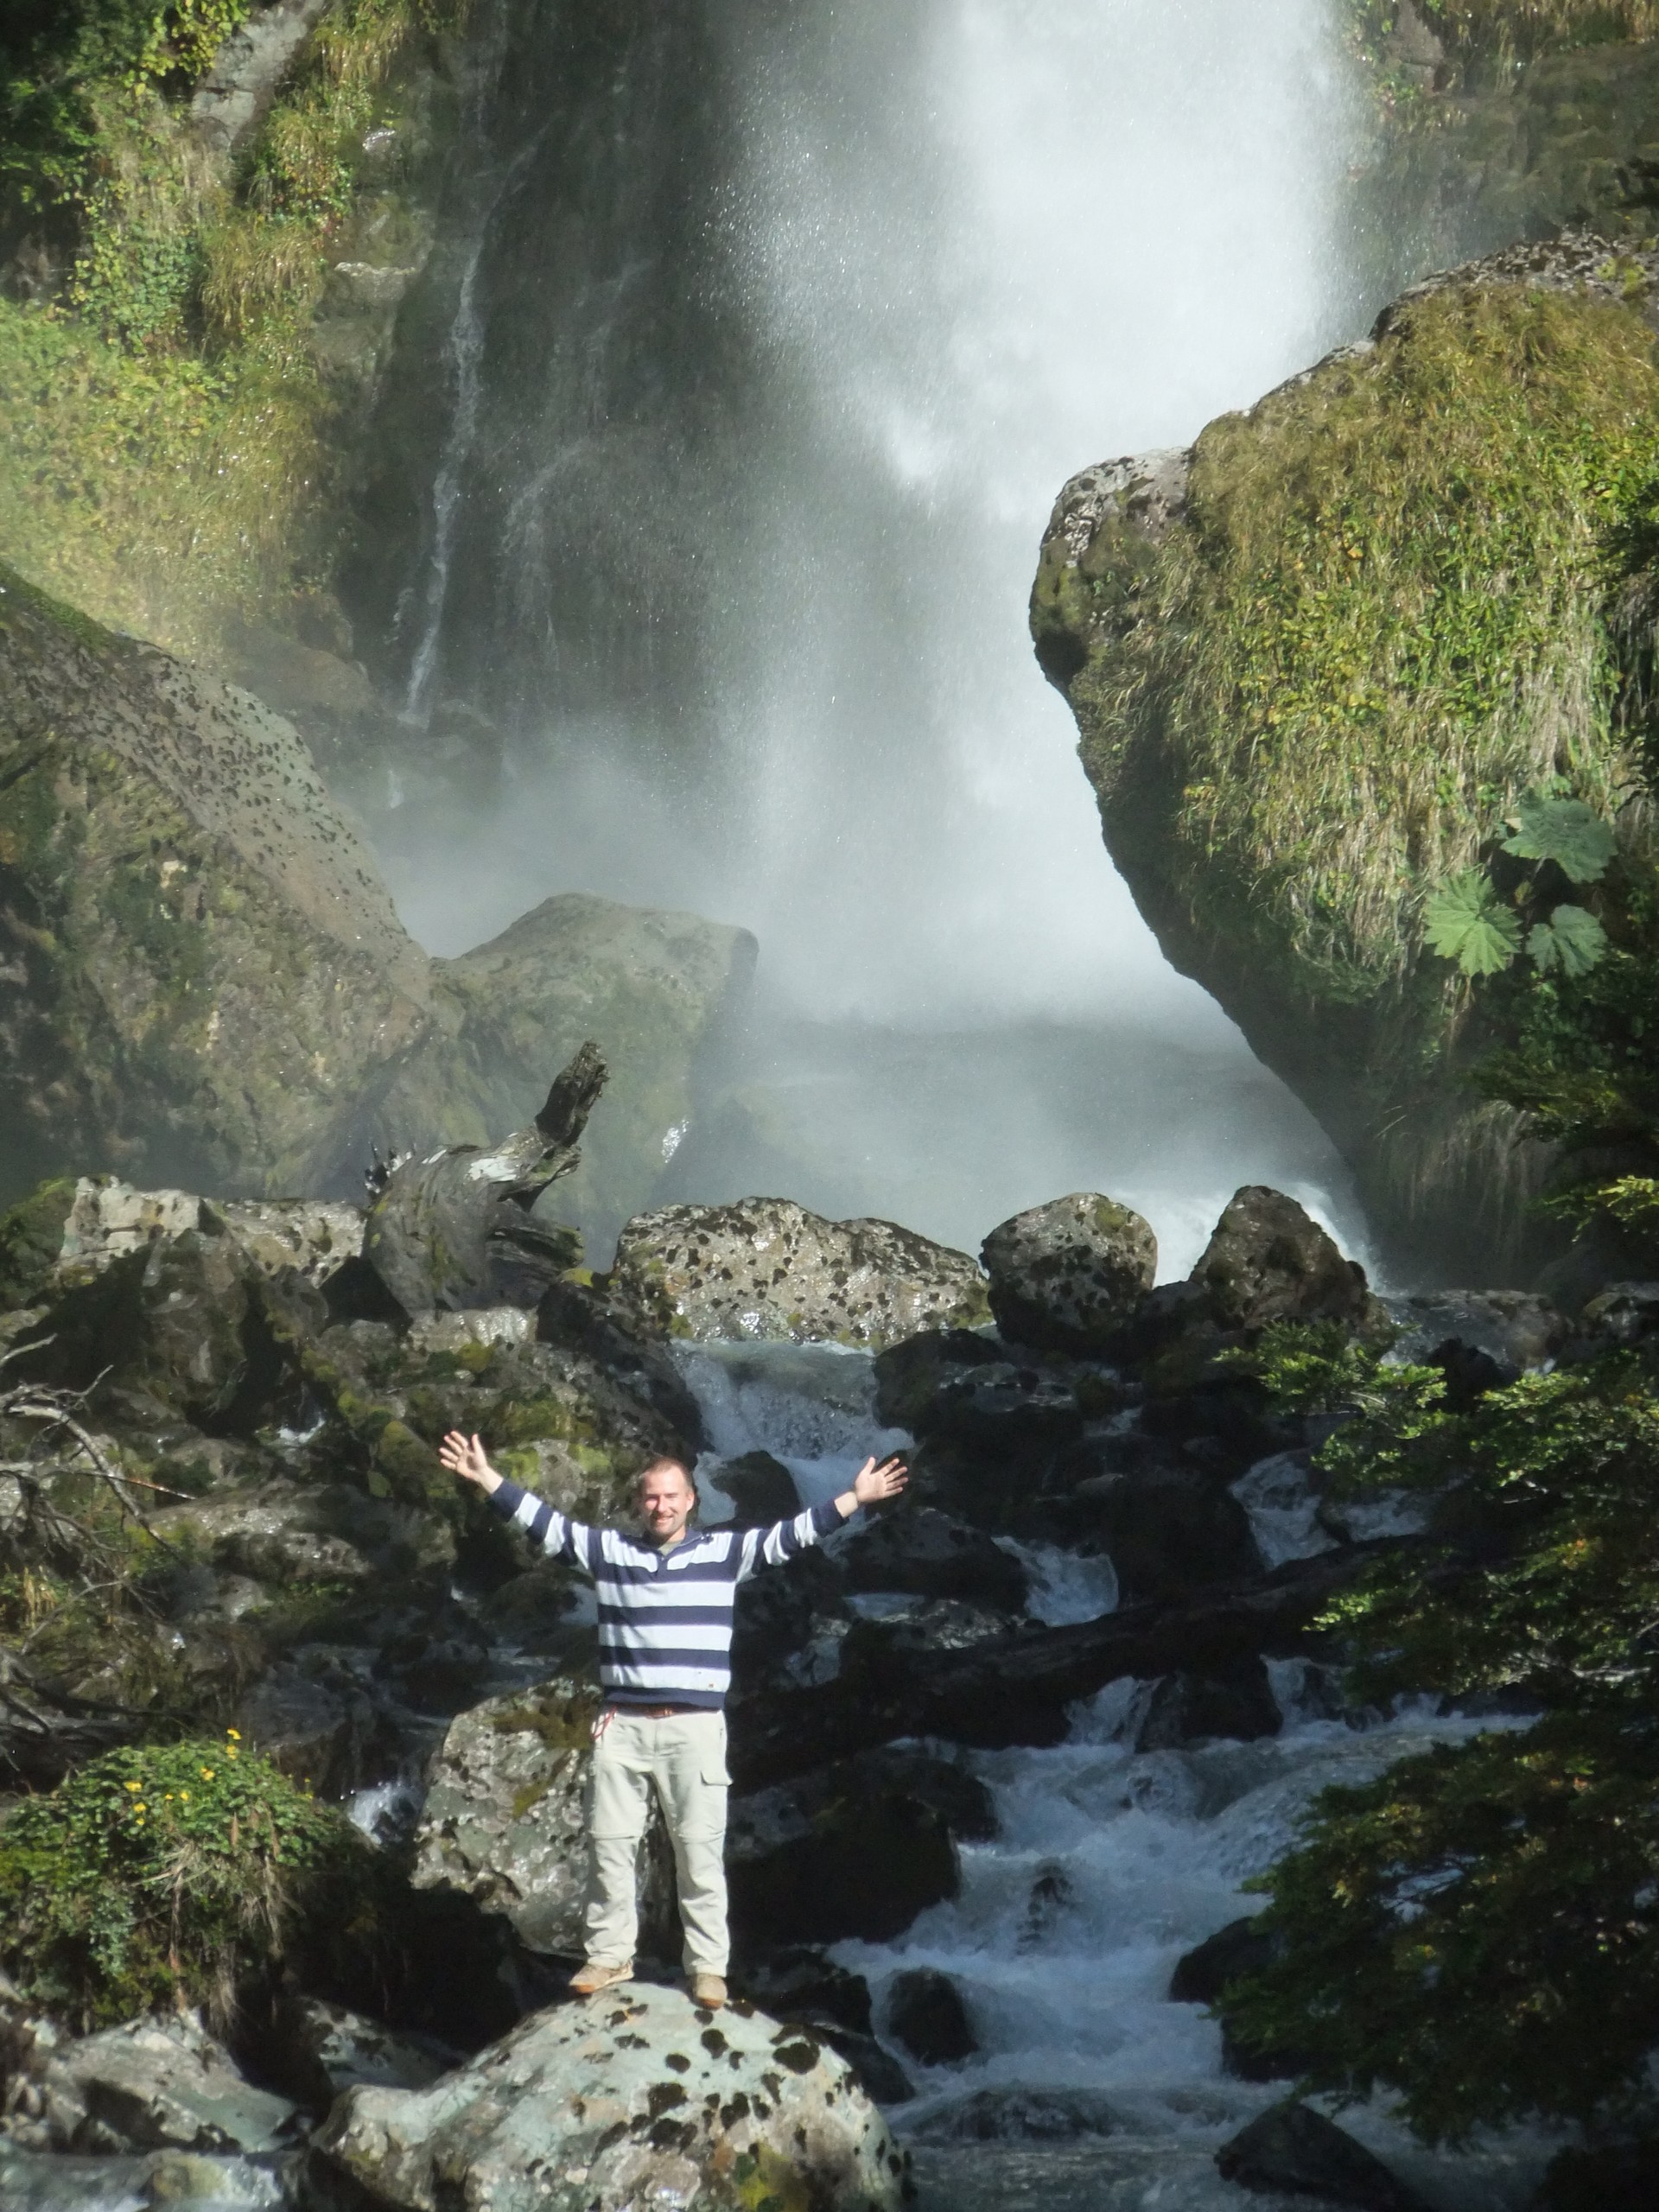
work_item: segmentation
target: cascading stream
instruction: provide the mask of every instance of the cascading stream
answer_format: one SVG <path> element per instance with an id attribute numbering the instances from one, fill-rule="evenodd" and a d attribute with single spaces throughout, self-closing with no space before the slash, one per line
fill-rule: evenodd
<path id="1" fill-rule="evenodd" d="M 1216 2146 L 1285 2092 L 1285 2084 L 1249 2084 L 1224 2072 L 1220 2031 L 1199 2006 L 1169 2001 L 1170 1974 L 1181 1955 L 1255 1906 L 1240 1885 L 1285 1847 L 1300 1810 L 1322 1786 L 1364 1780 L 1394 1759 L 1480 1726 L 1412 1707 L 1362 1727 L 1333 1717 L 1301 1660 L 1269 1662 L 1284 1726 L 1275 1738 L 1139 1752 L 1131 1748 L 1150 1686 L 1120 1681 L 1075 1709 L 1068 1740 L 1049 1748 L 958 1752 L 991 1789 L 999 1824 L 994 1841 L 962 1844 L 959 1895 L 927 1910 L 893 1944 L 842 1943 L 833 1955 L 870 1983 L 878 2030 L 890 2033 L 887 1999 L 899 1974 L 922 1967 L 949 1974 L 963 1999 L 980 2049 L 956 2064 L 922 2066 L 899 2049 L 918 2094 L 889 2117 L 914 2148 L 925 2212 L 1235 2212 L 1241 2198 L 1212 2164 Z M 870 1357 L 831 1346 L 709 1345 L 678 1355 L 715 1446 L 698 1471 L 711 1518 L 730 1510 L 710 1480 L 723 1459 L 766 1450 L 788 1465 L 804 1500 L 835 1494 L 865 1453 L 893 1450 L 902 1438 L 877 1422 Z M 1521 2134 L 1455 2156 L 1425 2152 L 1376 2105 L 1342 2113 L 1342 2123 L 1443 2212 L 1520 2212 L 1548 2151 Z M 1270 1565 L 1328 1547 L 1302 1479 L 1281 1459 L 1262 1462 L 1236 1485 Z M 1039 1571 L 1029 1610 L 1046 1622 L 1090 1618 L 1116 1604 L 1109 1561 L 1049 1547 L 1020 1548 Z M 1267 2195 L 1250 2201 L 1290 2212 L 1304 2200 Z"/>

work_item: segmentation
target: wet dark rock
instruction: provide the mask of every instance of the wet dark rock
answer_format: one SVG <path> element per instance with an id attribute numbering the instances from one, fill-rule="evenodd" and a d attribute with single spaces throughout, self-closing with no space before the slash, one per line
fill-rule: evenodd
<path id="1" fill-rule="evenodd" d="M 1650 1344 L 1659 1334 L 1659 1282 L 1628 1281 L 1611 1284 L 1585 1306 L 1569 1352 L 1578 1357 L 1594 1357 L 1607 1351 Z"/>
<path id="2" fill-rule="evenodd" d="M 339 2101 L 315 2141 L 319 2183 L 340 2175 L 390 2212 L 429 2212 L 436 2202 L 488 2203 L 498 2212 L 546 2212 L 549 2172 L 581 2168 L 583 2212 L 620 2212 L 645 2202 L 693 2201 L 741 2157 L 753 2161 L 741 2171 L 789 2178 L 823 2212 L 899 2212 L 905 2164 L 880 2117 L 843 2062 L 810 2035 L 742 2005 L 710 2016 L 678 1992 L 636 1984 L 597 2005 L 561 2005 L 531 2017 L 502 2042 L 423 2092 L 355 2088 Z"/>
<path id="3" fill-rule="evenodd" d="M 384 1715 L 365 1688 L 355 1683 L 321 1680 L 294 1662 L 274 1667 L 247 1694 L 236 1710 L 236 1722 L 251 1748 L 262 1752 L 295 1778 L 327 1795 L 340 1795 L 359 1786 L 397 1747 L 386 1732 Z M 365 1652 L 362 1664 L 366 1675 L 370 1660 Z"/>
<path id="4" fill-rule="evenodd" d="M 739 1586 L 735 1599 L 733 1653 L 734 1702 L 738 1703 L 785 1679 L 804 1687 L 808 1681 L 832 1680 L 840 1669 L 839 1636 L 847 1618 L 839 1562 L 816 1547 L 791 1562 L 786 1572 L 759 1574 Z"/>
<path id="5" fill-rule="evenodd" d="M 1273 2107 L 1216 2152 L 1216 2164 L 1223 2177 L 1248 2189 L 1306 2196 L 1363 2212 L 1427 2212 L 1422 2200 L 1396 2179 L 1385 2164 L 1340 2128 L 1304 2103 L 1293 2101 Z"/>
<path id="6" fill-rule="evenodd" d="M 931 2142 L 1006 2142 L 1058 2143 L 1116 2133 L 1119 2123 L 1105 2096 L 1083 2089 L 1048 2089 L 1023 2087 L 982 2089 L 937 2112 L 917 2131 L 920 2139 Z"/>
<path id="7" fill-rule="evenodd" d="M 870 1219 L 830 1222 L 789 1200 L 755 1198 L 725 1206 L 674 1206 L 635 1217 L 623 1230 L 603 1292 L 622 1325 L 638 1335 L 666 1338 L 823 1340 L 878 1347 L 935 1325 L 969 1325 L 988 1317 L 984 1281 L 974 1260 L 890 1223 Z"/>
<path id="8" fill-rule="evenodd" d="M 995 1355 L 998 1341 L 987 1331 L 945 1328 L 925 1330 L 906 1338 L 878 1352 L 874 1361 L 877 1418 L 886 1425 L 903 1428 L 921 1438 L 931 1427 L 933 1404 L 941 1383 L 959 1369 L 979 1366 Z"/>
<path id="9" fill-rule="evenodd" d="M 995 1361 L 951 1373 L 942 1380 L 929 1417 L 928 1433 L 953 1440 L 990 1459 L 1022 1461 L 1046 1457 L 1080 1434 L 1086 1416 L 1068 1376 L 1006 1361 Z"/>
<path id="10" fill-rule="evenodd" d="M 990 1231 L 981 1255 L 988 1280 L 991 1311 L 1002 1337 L 1019 1344 L 1080 1353 L 1109 1351 L 1118 1330 L 1154 1283 L 1157 1256 L 1156 1240 L 1147 1223 L 1132 1210 L 1097 1193 L 1075 1193 L 1020 1213 Z"/>
<path id="11" fill-rule="evenodd" d="M 1178 1961 L 1168 1991 L 1171 2001 L 1216 2005 L 1224 1987 L 1266 1968 L 1282 1955 L 1282 1941 L 1253 1916 L 1247 1916 L 1224 1927 Z M 1262 2048 L 1243 2045 L 1224 2018 L 1222 2023 L 1223 2069 L 1235 2078 L 1257 2082 L 1296 2079 L 1307 2072 L 1308 2056 L 1293 2046 Z"/>
<path id="12" fill-rule="evenodd" d="M 891 1592 L 977 1602 L 1013 1613 L 1025 1605 L 1029 1579 L 1021 1562 L 984 1532 L 936 1508 L 905 1506 L 883 1512 L 838 1546 L 836 1561 L 849 1592 Z"/>
<path id="13" fill-rule="evenodd" d="M 541 1342 L 582 1352 L 629 1394 L 647 1404 L 693 1450 L 705 1443 L 701 1413 L 677 1365 L 660 1340 L 636 1335 L 623 1326 L 601 1294 L 588 1283 L 564 1277 L 547 1287 L 537 1310 L 537 1336 Z"/>
<path id="14" fill-rule="evenodd" d="M 1226 1985 L 1262 1969 L 1279 1956 L 1279 1947 L 1255 1916 L 1245 1916 L 1224 1926 L 1177 1961 L 1167 1993 L 1171 2002 L 1214 2005 Z"/>
<path id="15" fill-rule="evenodd" d="M 1173 1749 L 1214 1737 L 1248 1741 L 1278 1734 L 1283 1718 L 1274 1697 L 1265 1665 L 1260 1658 L 1245 1658 L 1223 1675 L 1182 1670 L 1160 1679 L 1153 1687 L 1135 1730 L 1134 1745 L 1137 1751 Z"/>
<path id="16" fill-rule="evenodd" d="M 770 1951 L 747 1967 L 743 1977 L 745 1993 L 783 2019 L 812 2017 L 830 2020 L 843 2028 L 866 2036 L 872 2031 L 871 1995 L 864 1978 L 834 1962 L 823 1950 L 805 1945 Z"/>
<path id="17" fill-rule="evenodd" d="M 1344 1258 L 1333 1241 L 1294 1200 L 1266 1186 L 1243 1186 L 1228 1204 L 1190 1279 L 1206 1296 L 1212 1318 L 1222 1328 L 1257 1331 L 1275 1321 L 1329 1319 L 1357 1324 L 1367 1314 L 1368 1294 L 1363 1268 Z"/>
<path id="18" fill-rule="evenodd" d="M 970 2056 L 980 2047 L 958 1988 L 950 1977 L 934 1969 L 920 1968 L 900 1972 L 890 1986 L 886 2005 L 891 2035 L 920 2063 L 930 2067 L 958 2063 Z"/>
<path id="19" fill-rule="evenodd" d="M 842 2058 L 867 2094 L 876 2103 L 886 2106 L 910 2101 L 916 2094 L 914 2085 L 897 2059 L 874 2037 L 847 2029 L 834 2022 L 821 2022 L 811 2016 L 804 2016 L 800 2024 L 809 2029 L 815 2039 L 829 2046 Z"/>
<path id="20" fill-rule="evenodd" d="M 735 1940 L 745 1955 L 775 1946 L 833 1942 L 854 1937 L 873 1942 L 890 1942 L 926 1906 L 956 1894 L 960 1877 L 954 1836 L 984 1836 L 993 1827 L 988 1795 L 976 1779 L 952 1764 L 919 1753 L 887 1750 L 806 1774 L 790 1783 L 734 1796 L 730 1808 L 728 1854 Z"/>
<path id="21" fill-rule="evenodd" d="M 739 1528 L 768 1525 L 797 1515 L 801 1510 L 801 1499 L 790 1471 L 769 1452 L 758 1450 L 725 1462 L 712 1478 L 713 1486 L 731 1500 L 734 1507 L 733 1526 Z"/>
<path id="22" fill-rule="evenodd" d="M 1122 1603 L 1179 1599 L 1211 1584 L 1249 1580 L 1262 1567 L 1247 1511 L 1221 1481 L 1192 1467 L 1149 1463 L 1130 1471 L 1103 1471 L 1076 1484 L 1066 1503 L 1066 1525 L 1074 1541 L 1084 1538 L 1109 1555 L 1117 1574 Z"/>

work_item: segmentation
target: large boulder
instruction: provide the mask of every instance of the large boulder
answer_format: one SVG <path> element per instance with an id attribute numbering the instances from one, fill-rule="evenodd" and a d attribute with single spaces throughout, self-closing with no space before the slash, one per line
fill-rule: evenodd
<path id="1" fill-rule="evenodd" d="M 453 2203 L 487 2204 L 493 2212 L 628 2212 L 645 2203 L 695 2206 L 698 2212 L 732 2212 L 767 2201 L 833 2212 L 899 2212 L 908 2169 L 880 2115 L 845 2063 L 809 2033 L 739 2005 L 712 2015 L 676 1992 L 634 1985 L 588 2005 L 568 2004 L 540 2013 L 424 2092 L 356 2088 L 340 2101 L 317 2138 L 317 2164 L 349 2177 L 371 2202 L 395 2212 L 441 2212 Z"/>
<path id="2" fill-rule="evenodd" d="M 606 1285 L 608 1299 L 626 1324 L 643 1334 L 694 1339 L 767 1338 L 881 1346 L 931 1328 L 971 1326 L 988 1318 L 984 1280 L 973 1259 L 890 1223 L 876 1220 L 827 1221 L 790 1200 L 754 1198 L 725 1206 L 675 1206 L 639 1216 L 625 1226 Z"/>
<path id="3" fill-rule="evenodd" d="M 365 839 L 329 796 L 298 733 L 251 697 L 48 600 L 9 570 L 0 573 L 0 770 L 7 791 L 6 828 L 0 835 L 0 1154 L 14 1192 L 69 1162 L 256 1196 L 315 1186 L 337 1164 L 371 1077 L 424 1030 L 429 991 L 428 959 L 404 931 Z"/>
<path id="4" fill-rule="evenodd" d="M 453 1720 L 433 1763 L 416 1839 L 412 1881 L 416 1889 L 447 1888 L 476 1898 L 486 1910 L 504 1914 L 522 1942 L 531 1950 L 562 1955 L 581 1954 L 588 1863 L 583 1797 L 592 1753 L 592 1724 L 600 1703 L 598 1689 L 590 1683 L 561 1676 L 536 1690 L 491 1700 Z M 671 1897 L 671 1864 L 659 1817 L 654 1810 L 643 1859 L 645 1919 L 643 1948 L 662 1951 Z"/>
<path id="5" fill-rule="evenodd" d="M 548 899 L 481 948 L 433 965 L 434 1030 L 427 1041 L 399 1065 L 366 1127 L 383 1147 L 424 1151 L 435 1143 L 487 1145 L 499 1132 L 527 1124 L 545 1097 L 549 1072 L 591 1038 L 611 1071 L 604 1108 L 585 1139 L 581 1163 L 548 1205 L 562 1217 L 581 1223 L 594 1249 L 603 1249 L 629 1217 L 644 1208 L 696 1113 L 693 1070 L 710 1036 L 746 991 L 757 952 L 748 931 L 686 913 L 638 909 L 586 894 L 567 893 Z"/>
<path id="6" fill-rule="evenodd" d="M 1334 1320 L 1357 1324 L 1365 1314 L 1368 1299 L 1366 1276 L 1357 1263 L 1344 1259 L 1332 1238 L 1295 1200 L 1268 1186 L 1247 1185 L 1237 1191 L 1224 1210 L 1189 1280 L 1204 1293 L 1210 1315 L 1222 1329 L 1256 1332 L 1277 1321 Z"/>
<path id="7" fill-rule="evenodd" d="M 1084 1353 L 1107 1350 L 1118 1330 L 1156 1280 L 1157 1245 L 1152 1229 L 1138 1213 L 1096 1192 L 1073 1193 L 1017 1215 L 990 1231 L 982 1251 L 992 1314 L 1003 1338 L 1035 1346 Z"/>
<path id="8" fill-rule="evenodd" d="M 886 1748 L 733 1799 L 728 1835 L 734 1943 L 745 1957 L 781 1945 L 893 1940 L 927 1906 L 955 1895 L 961 1878 L 955 1837 L 985 1839 L 995 1831 L 988 1792 L 965 1770 L 924 1753 Z"/>
<path id="9" fill-rule="evenodd" d="M 303 2136 L 305 2122 L 291 2101 L 247 2082 L 228 2054 L 190 2014 L 163 2019 L 143 2018 L 41 2053 L 35 2072 L 36 2106 L 48 2138 L 56 2148 L 105 2152 L 173 2146 L 192 2151 L 267 2153 L 293 2145 Z"/>
<path id="10" fill-rule="evenodd" d="M 1404 2184 L 1376 2156 L 1311 2106 L 1294 2100 L 1270 2107 L 1216 2152 L 1216 2164 L 1223 2177 L 1250 2190 L 1307 2196 L 1362 2212 L 1427 2212 L 1421 2197 Z"/>
<path id="11" fill-rule="evenodd" d="M 1426 915 L 1439 890 L 1486 864 L 1520 798 L 1565 769 L 1641 868 L 1650 865 L 1653 827 L 1621 797 L 1639 772 L 1630 732 L 1599 703 L 1641 681 L 1643 646 L 1602 612 L 1643 591 L 1647 554 L 1624 515 L 1617 455 L 1659 426 L 1659 371 L 1652 352 L 1659 258 L 1649 243 L 1569 232 L 1547 243 L 1528 242 L 1456 270 L 1386 308 L 1371 334 L 1204 429 L 1191 450 L 1124 458 L 1084 471 L 1061 491 L 1045 537 L 1030 615 L 1039 663 L 1071 702 L 1111 855 L 1168 959 L 1212 992 L 1262 1057 L 1310 1106 L 1351 1161 L 1373 1224 L 1417 1272 L 1515 1283 L 1537 1265 L 1552 1231 L 1529 1208 L 1550 1162 L 1511 1109 L 1479 1095 L 1471 1067 L 1516 1039 L 1528 995 L 1475 987 L 1427 941 Z M 1557 119 L 1580 151 L 1599 141 L 1569 97 Z M 1471 652 L 1465 622 L 1477 604 L 1488 626 Z M 1630 51 L 1612 48 L 1597 67 L 1629 72 Z"/>

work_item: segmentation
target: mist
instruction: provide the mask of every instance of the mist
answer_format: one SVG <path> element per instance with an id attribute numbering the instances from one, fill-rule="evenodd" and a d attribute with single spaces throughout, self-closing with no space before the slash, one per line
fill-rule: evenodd
<path id="1" fill-rule="evenodd" d="M 1205 993 L 1167 965 L 1106 855 L 1069 712 L 1032 658 L 1025 607 L 1046 512 L 1068 475 L 1107 456 L 1184 442 L 1351 333 L 1338 224 L 1355 124 L 1330 10 L 1302 0 L 823 0 L 795 8 L 709 0 L 690 29 L 661 26 L 624 54 L 617 130 L 641 133 L 639 162 L 620 165 L 581 283 L 567 293 L 544 379 L 505 335 L 538 274 L 526 257 L 480 282 L 524 211 L 573 188 L 540 173 L 549 118 L 510 98 L 515 37 L 498 38 L 499 84 L 481 99 L 471 232 L 459 246 L 451 358 L 464 364 L 433 489 L 460 522 L 405 584 L 410 701 L 478 713 L 500 732 L 499 778 L 466 816 L 406 806 L 380 825 L 394 890 L 412 933 L 435 952 L 462 950 L 557 889 L 690 909 L 753 929 L 762 946 L 757 997 L 669 1166 L 664 1195 L 718 1199 L 766 1187 L 834 1212 L 879 1211 L 964 1245 L 1015 1209 L 1074 1187 L 1104 1187 L 1149 1214 L 1167 1274 L 1184 1272 L 1238 1182 L 1292 1188 L 1357 1247 L 1364 1233 L 1335 1152 Z M 675 72 L 698 88 L 682 134 L 718 130 L 718 160 L 682 145 L 677 175 L 659 170 Z M 480 600 L 448 593 L 448 576 L 493 559 L 512 614 L 485 644 Z M 517 17 L 518 49 L 570 36 L 569 13 L 543 0 Z"/>

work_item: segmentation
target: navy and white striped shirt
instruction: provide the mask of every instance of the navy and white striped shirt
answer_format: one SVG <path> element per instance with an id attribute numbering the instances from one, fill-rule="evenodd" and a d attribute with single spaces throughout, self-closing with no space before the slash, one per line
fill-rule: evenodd
<path id="1" fill-rule="evenodd" d="M 610 1529 L 596 1529 L 570 1519 L 505 1478 L 490 1497 L 495 1510 L 520 1528 L 548 1555 L 562 1559 L 593 1577 L 597 1591 L 601 1683 L 610 1701 L 620 1705 L 676 1704 L 720 1711 L 728 1689 L 735 1586 L 764 1565 L 781 1564 L 844 1524 L 834 1503 L 825 1503 L 772 1526 L 740 1532 L 719 1529 L 689 1535 L 666 1551 Z"/>

